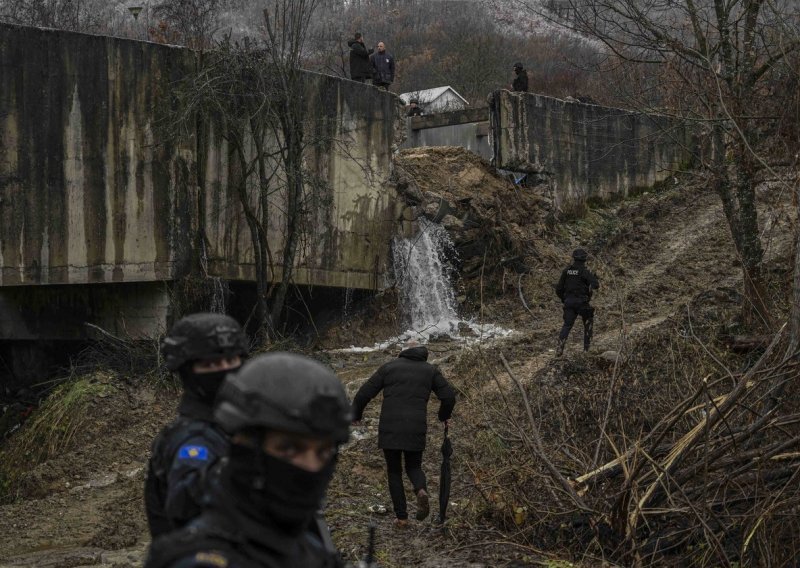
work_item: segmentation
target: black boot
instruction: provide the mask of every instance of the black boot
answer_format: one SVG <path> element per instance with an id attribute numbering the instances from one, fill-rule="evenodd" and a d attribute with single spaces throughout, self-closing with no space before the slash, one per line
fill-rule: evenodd
<path id="1" fill-rule="evenodd" d="M 556 356 L 561 357 L 563 354 L 566 342 L 566 339 L 560 339 L 559 338 L 558 343 L 556 350 Z"/>

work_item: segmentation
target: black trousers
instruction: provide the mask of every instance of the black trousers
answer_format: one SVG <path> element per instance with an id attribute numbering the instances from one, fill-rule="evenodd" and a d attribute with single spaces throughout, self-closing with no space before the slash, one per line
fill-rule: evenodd
<path id="1" fill-rule="evenodd" d="M 405 470 L 412 484 L 415 496 L 420 489 L 427 489 L 426 478 L 421 466 L 423 451 L 414 451 L 383 449 L 387 467 L 389 490 L 396 518 L 403 519 L 408 519 L 407 506 L 402 471 L 402 457 L 405 456 Z"/>
<path id="2" fill-rule="evenodd" d="M 565 304 L 563 308 L 563 317 L 564 321 L 563 326 L 559 335 L 559 340 L 562 341 L 566 340 L 578 316 L 582 318 L 584 329 L 584 348 L 588 349 L 592 339 L 594 308 L 590 306 L 588 302 L 577 305 Z"/>

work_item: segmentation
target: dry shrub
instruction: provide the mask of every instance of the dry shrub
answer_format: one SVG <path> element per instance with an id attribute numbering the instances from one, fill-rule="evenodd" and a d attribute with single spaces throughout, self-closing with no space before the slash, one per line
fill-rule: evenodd
<path id="1" fill-rule="evenodd" d="M 702 294 L 660 325 L 637 336 L 636 342 L 624 347 L 618 362 L 581 354 L 546 361 L 542 366 L 526 369 L 514 353 L 526 348 L 524 340 L 502 348 L 478 349 L 462 357 L 453 372 L 463 379 L 461 391 L 470 421 L 464 428 L 462 447 L 469 486 L 468 523 L 491 522 L 519 543 L 552 551 L 568 552 L 575 559 L 599 558 L 636 566 L 679 565 L 713 566 L 747 562 L 757 565 L 782 565 L 798 555 L 787 543 L 798 542 L 800 436 L 792 376 L 797 377 L 798 362 L 785 352 L 785 338 L 779 334 L 768 349 L 740 356 L 726 351 L 721 339 L 739 298 L 723 289 Z"/>

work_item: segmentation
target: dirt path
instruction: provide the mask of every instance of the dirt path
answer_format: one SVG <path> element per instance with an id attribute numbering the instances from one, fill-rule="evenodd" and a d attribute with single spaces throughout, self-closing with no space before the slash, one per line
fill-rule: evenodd
<path id="1" fill-rule="evenodd" d="M 142 473 L 154 427 L 165 419 L 174 400 L 151 392 L 159 408 L 155 418 L 138 417 L 122 431 L 111 431 L 110 437 L 126 445 L 126 460 L 108 459 L 89 476 L 81 470 L 65 471 L 59 487 L 52 487 L 44 497 L 33 498 L 0 507 L 0 567 L 37 566 L 60 568 L 95 566 L 120 568 L 140 565 L 147 542 L 141 499 Z M 622 339 L 665 321 L 680 303 L 707 288 L 736 285 L 739 270 L 732 261 L 730 241 L 718 201 L 713 195 L 701 195 L 644 226 L 635 227 L 635 238 L 624 240 L 601 253 L 593 266 L 599 273 L 603 284 L 595 302 L 598 312 L 593 354 L 619 349 Z M 485 533 L 486 528 L 464 526 L 455 521 L 449 535 L 436 531 L 428 522 L 416 524 L 400 536 L 392 529 L 391 514 L 371 514 L 370 507 L 391 507 L 385 482 L 384 462 L 375 445 L 379 404 L 372 402 L 356 440 L 344 450 L 329 496 L 329 515 L 335 539 L 349 558 L 363 555 L 370 518 L 377 523 L 379 559 L 385 567 L 414 565 L 432 567 L 454 566 L 475 567 L 505 565 L 505 559 L 535 556 L 534 552 L 509 548 L 502 534 Z M 541 290 L 528 302 L 538 304 L 531 319 L 520 307 L 517 328 L 525 338 L 528 356 L 514 364 L 514 372 L 523 380 L 534 375 L 552 360 L 555 336 L 561 324 L 560 308 L 551 290 Z M 329 357 L 351 392 L 394 353 L 333 354 Z M 425 465 L 433 495 L 438 490 L 436 477 L 441 430 L 432 426 Z M 432 345 L 432 359 L 444 361 L 442 367 L 447 376 L 464 346 L 452 343 Z M 465 474 L 456 461 L 451 513 L 458 520 L 461 495 L 458 482 Z M 570 357 L 581 348 L 580 330 L 575 328 L 571 336 L 566 357 Z M 553 281 L 559 276 L 556 271 L 546 276 Z M 453 425 L 457 436 L 458 420 Z M 93 452 L 89 443 L 85 452 Z M 519 342 L 518 337 L 506 341 Z"/>

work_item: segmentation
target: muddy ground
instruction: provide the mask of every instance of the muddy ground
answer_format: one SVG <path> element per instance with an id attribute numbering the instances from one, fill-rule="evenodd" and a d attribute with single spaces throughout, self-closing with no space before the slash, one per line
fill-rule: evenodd
<path id="1" fill-rule="evenodd" d="M 549 405 L 586 396 L 593 383 L 602 397 L 610 365 L 652 332 L 668 338 L 693 309 L 699 322 L 709 310 L 719 325 L 734 325 L 741 275 L 718 198 L 706 190 L 676 179 L 654 191 L 595 209 L 582 219 L 562 219 L 550 209 L 545 188 L 520 188 L 494 176 L 485 163 L 455 149 L 443 155 L 433 151 L 404 154 L 406 171 L 426 192 L 445 196 L 458 209 L 458 203 L 487 211 L 491 207 L 478 199 L 482 180 L 491 179 L 491 200 L 510 212 L 506 224 L 496 230 L 510 236 L 503 246 L 522 256 L 522 268 L 509 267 L 492 258 L 476 272 L 474 264 L 458 282 L 460 307 L 466 317 L 515 330 L 510 337 L 475 343 L 445 341 L 429 344 L 432 359 L 461 393 L 450 430 L 454 445 L 453 482 L 446 530 L 440 530 L 427 519 L 400 533 L 392 528 L 392 515 L 370 512 L 382 508 L 391 511 L 382 456 L 375 445 L 379 402 L 373 400 L 354 439 L 344 450 L 330 491 L 327 514 L 335 541 L 347 559 L 355 560 L 364 555 L 369 521 L 377 522 L 377 554 L 382 566 L 462 567 L 560 565 L 556 560 L 569 558 L 584 565 L 602 565 L 601 561 L 559 549 L 556 533 L 551 541 L 519 537 L 533 511 L 515 511 L 501 486 L 487 492 L 488 454 L 481 432 L 492 425 L 481 404 L 507 385 L 506 396 L 516 396 L 507 376 L 494 381 L 475 376 L 473 360 L 503 353 L 514 375 L 524 384 L 537 385 L 553 399 L 538 401 L 543 417 Z M 141 497 L 149 442 L 174 411 L 177 392 L 142 381 L 115 379 L 113 388 L 91 403 L 78 434 L 49 460 L 28 469 L 11 490 L 16 499 L 0 507 L 0 566 L 38 566 L 60 568 L 87 566 L 121 567 L 140 566 L 148 541 Z M 391 291 L 365 304 L 351 318 L 321 334 L 314 351 L 329 361 L 352 393 L 379 365 L 397 355 L 398 347 L 359 354 L 340 350 L 354 344 L 368 346 L 402 331 L 402 316 Z M 554 357 L 555 336 L 561 324 L 561 309 L 552 287 L 573 248 L 580 245 L 590 250 L 602 286 L 594 301 L 597 311 L 594 342 L 590 354 L 581 354 L 578 322 L 562 360 Z M 764 185 L 762 214 L 772 290 L 778 295 L 788 281 L 791 209 L 782 195 Z M 434 420 L 436 405 L 432 402 L 428 449 L 425 462 L 431 493 L 437 495 L 441 428 Z M 578 367 L 589 370 L 590 381 L 578 389 L 565 378 Z M 443 175 L 443 162 L 465 183 L 458 187 L 452 175 Z M 496 469 L 514 471 L 514 463 L 495 463 Z M 501 246 L 491 254 L 504 254 Z"/>

